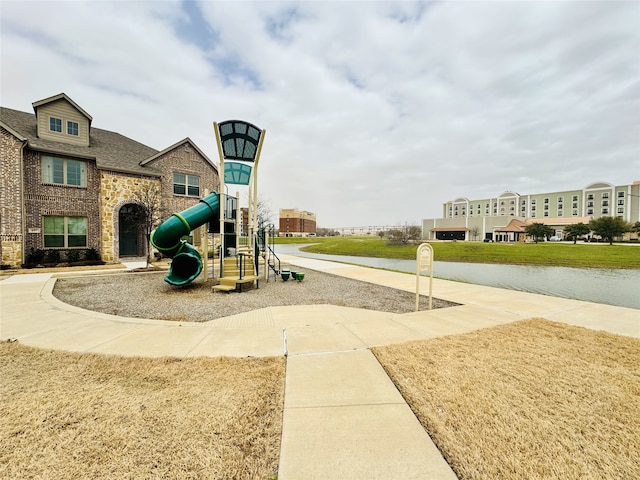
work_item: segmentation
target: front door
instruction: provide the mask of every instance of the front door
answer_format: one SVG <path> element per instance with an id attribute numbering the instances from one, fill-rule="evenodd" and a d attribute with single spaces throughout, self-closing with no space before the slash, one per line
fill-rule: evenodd
<path id="1" fill-rule="evenodd" d="M 140 207 L 134 204 L 130 204 L 122 207 L 119 214 L 119 257 L 134 256 L 138 256 L 139 254 L 138 242 L 140 225 L 139 220 Z"/>

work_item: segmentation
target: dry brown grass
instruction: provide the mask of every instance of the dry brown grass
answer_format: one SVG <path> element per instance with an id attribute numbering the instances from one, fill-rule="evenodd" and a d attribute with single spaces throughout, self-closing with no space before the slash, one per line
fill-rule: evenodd
<path id="1" fill-rule="evenodd" d="M 541 319 L 533 319 L 462 335 L 376 348 L 374 352 L 460 479 L 640 479 L 640 340 L 556 323 Z"/>
<path id="2" fill-rule="evenodd" d="M 229 358 L 163 359 L 128 358 L 41 350 L 4 342 L 0 347 L 0 478 L 14 479 L 47 478 L 80 478 L 267 479 L 277 475 L 282 419 L 285 364 L 283 358 L 233 359 Z"/>

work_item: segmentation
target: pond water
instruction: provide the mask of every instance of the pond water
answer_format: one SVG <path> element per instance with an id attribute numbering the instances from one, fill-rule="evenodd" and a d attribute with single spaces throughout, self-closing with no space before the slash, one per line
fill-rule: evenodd
<path id="1" fill-rule="evenodd" d="M 448 262 L 434 261 L 434 276 L 442 279 L 455 280 L 501 288 L 613 305 L 640 309 L 640 270 L 606 269 L 593 269 L 487 264 Z M 303 245 L 275 245 L 275 254 L 288 254 L 297 256 L 343 262 L 373 267 L 389 269 L 411 273 L 415 273 L 416 261 L 379 258 L 306 253 L 299 250 Z"/>

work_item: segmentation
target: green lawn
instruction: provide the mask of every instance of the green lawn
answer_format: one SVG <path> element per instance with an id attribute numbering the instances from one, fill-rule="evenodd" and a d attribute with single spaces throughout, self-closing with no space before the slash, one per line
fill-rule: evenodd
<path id="1" fill-rule="evenodd" d="M 461 242 L 433 242 L 434 260 L 439 261 L 553 266 L 632 269 L 640 269 L 640 246 L 597 244 L 538 243 L 540 244 Z M 417 245 L 405 245 L 393 246 L 387 245 L 386 241 L 378 237 L 325 237 L 312 239 L 298 238 L 277 238 L 275 242 L 284 244 L 297 243 L 315 243 L 303 250 L 313 253 L 403 259 L 415 259 Z"/>

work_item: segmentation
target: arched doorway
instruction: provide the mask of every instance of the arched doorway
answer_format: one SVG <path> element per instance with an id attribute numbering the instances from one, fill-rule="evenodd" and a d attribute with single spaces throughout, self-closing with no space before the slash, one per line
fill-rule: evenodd
<path id="1" fill-rule="evenodd" d="M 120 208 L 118 219 L 119 225 L 119 256 L 122 257 L 132 256 L 139 257 L 145 256 L 144 227 L 144 209 L 138 204 L 133 203 L 124 205 Z"/>

